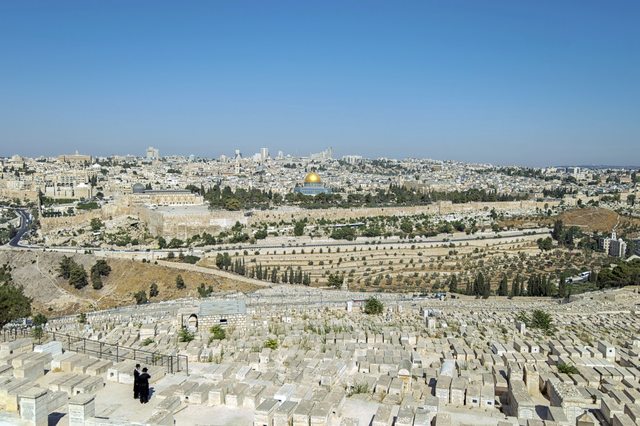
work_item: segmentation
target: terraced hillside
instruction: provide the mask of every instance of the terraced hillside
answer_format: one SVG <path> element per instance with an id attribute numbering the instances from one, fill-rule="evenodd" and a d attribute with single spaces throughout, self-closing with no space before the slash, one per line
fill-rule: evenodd
<path id="1" fill-rule="evenodd" d="M 343 282 L 352 290 L 379 291 L 420 291 L 446 289 L 452 274 L 456 274 L 461 286 L 481 272 L 490 279 L 494 289 L 504 273 L 510 278 L 520 273 L 524 278 L 533 273 L 554 274 L 560 269 L 580 268 L 598 262 L 600 255 L 594 254 L 587 259 L 582 251 L 555 250 L 548 252 L 540 251 L 536 242 L 540 235 L 528 235 L 519 237 L 468 241 L 455 243 L 378 244 L 334 247 L 295 248 L 228 252 L 232 264 L 243 264 L 247 276 L 256 276 L 260 267 L 263 279 L 270 282 L 275 274 L 277 282 L 289 281 L 293 272 L 294 277 L 310 275 L 311 286 L 326 286 L 336 282 L 335 276 L 344 277 Z M 198 263 L 202 266 L 216 268 L 216 252 Z"/>

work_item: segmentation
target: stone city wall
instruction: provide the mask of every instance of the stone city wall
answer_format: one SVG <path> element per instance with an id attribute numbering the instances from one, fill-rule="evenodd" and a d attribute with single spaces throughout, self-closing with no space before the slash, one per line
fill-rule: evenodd
<path id="1" fill-rule="evenodd" d="M 55 230 L 75 228 L 89 226 L 91 219 L 96 218 L 104 219 L 101 209 L 97 209 L 81 213 L 79 213 L 74 216 L 48 217 L 40 217 L 41 228 L 43 232 L 50 232 Z"/>
<path id="2" fill-rule="evenodd" d="M 285 211 L 279 210 L 254 211 L 249 220 L 249 224 L 257 224 L 261 222 L 274 222 L 306 219 L 317 220 L 323 218 L 327 220 L 348 219 L 354 219 L 373 216 L 409 216 L 423 214 L 439 214 L 472 213 L 494 209 L 498 211 L 531 210 L 549 208 L 559 205 L 559 201 L 552 201 L 542 202 L 526 200 L 527 201 L 495 202 L 473 202 L 461 204 L 454 204 L 449 201 L 443 201 L 428 205 L 420 206 L 387 207 L 373 208 L 353 208 L 345 209 L 341 208 L 321 209 L 294 209 Z"/>
<path id="3" fill-rule="evenodd" d="M 31 190 L 17 190 L 5 188 L 0 188 L 0 198 L 13 200 L 13 199 L 17 198 L 21 200 L 33 201 L 33 202 L 37 201 L 38 197 L 38 192 Z"/>
<path id="4" fill-rule="evenodd" d="M 205 232 L 212 234 L 216 234 L 231 227 L 237 222 L 246 223 L 247 219 L 242 212 L 220 211 L 207 211 L 189 212 L 187 208 L 183 214 L 167 213 L 160 210 L 147 209 L 149 208 L 138 208 L 139 218 L 146 223 L 149 232 L 154 236 L 162 236 L 167 239 L 174 238 L 186 239 L 193 235 Z"/>

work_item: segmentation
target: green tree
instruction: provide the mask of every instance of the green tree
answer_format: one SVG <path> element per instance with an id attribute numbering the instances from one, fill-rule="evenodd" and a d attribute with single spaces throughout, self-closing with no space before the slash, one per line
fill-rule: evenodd
<path id="1" fill-rule="evenodd" d="M 91 270 L 92 274 L 94 273 L 99 274 L 103 276 L 107 276 L 111 273 L 111 268 L 108 264 L 106 260 L 101 260 L 96 261 Z"/>
<path id="2" fill-rule="evenodd" d="M 305 221 L 303 220 L 299 221 L 296 221 L 294 227 L 294 235 L 297 236 L 302 236 L 304 233 L 305 225 Z"/>
<path id="3" fill-rule="evenodd" d="M 531 328 L 539 329 L 549 334 L 553 329 L 553 324 L 552 320 L 551 315 L 544 311 L 537 309 L 532 312 L 532 317 L 529 326 Z"/>
<path id="4" fill-rule="evenodd" d="M 383 312 L 384 308 L 384 307 L 383 303 L 376 298 L 375 297 L 371 297 L 366 300 L 365 305 L 364 311 L 366 314 L 373 315 L 381 314 Z"/>
<path id="5" fill-rule="evenodd" d="M 167 247 L 167 244 L 166 239 L 160 236 L 159 238 L 158 236 L 158 245 L 159 249 L 163 249 Z"/>
<path id="6" fill-rule="evenodd" d="M 553 239 L 557 241 L 561 241 L 564 230 L 563 221 L 558 219 L 554 223 L 552 234 Z"/>
<path id="7" fill-rule="evenodd" d="M 498 291 L 498 295 L 501 296 L 507 296 L 508 294 L 508 280 L 506 274 L 503 274 L 502 278 L 499 284 Z"/>
<path id="8" fill-rule="evenodd" d="M 449 291 L 452 293 L 457 293 L 458 289 L 458 279 L 456 274 L 452 274 L 449 284 Z"/>
<path id="9" fill-rule="evenodd" d="M 67 256 L 63 256 L 60 262 L 58 272 L 59 270 L 59 276 L 60 276 L 65 279 L 69 279 L 71 272 L 72 265 L 75 264 L 75 263 L 72 258 Z"/>
<path id="10" fill-rule="evenodd" d="M 537 240 L 537 243 L 540 250 L 545 251 L 552 250 L 553 248 L 553 242 L 551 238 L 547 237 L 543 239 L 541 238 Z"/>
<path id="11" fill-rule="evenodd" d="M 44 334 L 42 326 L 38 325 L 37 325 L 32 328 L 31 333 L 32 337 L 38 341 L 39 342 L 40 342 Z"/>
<path id="12" fill-rule="evenodd" d="M 207 288 L 204 283 L 201 283 L 199 287 L 197 287 L 197 289 L 199 297 L 203 298 L 208 297 L 213 293 L 213 286 L 211 285 L 210 284 Z"/>
<path id="13" fill-rule="evenodd" d="M 95 275 L 92 274 L 91 277 L 92 287 L 96 290 L 100 290 L 103 286 L 103 284 L 101 276 L 99 274 Z"/>
<path id="14" fill-rule="evenodd" d="M 558 292 L 558 297 L 563 298 L 567 296 L 566 274 L 562 273 L 559 279 Z"/>
<path id="15" fill-rule="evenodd" d="M 405 233 L 406 234 L 410 234 L 413 230 L 413 223 L 410 221 L 406 219 L 401 222 L 400 227 L 401 231 Z"/>
<path id="16" fill-rule="evenodd" d="M 98 218 L 92 218 L 90 222 L 90 224 L 91 230 L 95 232 L 100 230 L 104 225 L 104 223 Z"/>
<path id="17" fill-rule="evenodd" d="M 330 287 L 339 288 L 343 285 L 344 281 L 344 275 L 342 274 L 337 273 L 333 274 L 330 274 L 328 278 L 328 284 Z"/>
<path id="18" fill-rule="evenodd" d="M 0 328 L 15 319 L 27 317 L 31 314 L 31 299 L 24 295 L 22 287 L 15 286 L 8 283 L 0 286 Z"/>
<path id="19" fill-rule="evenodd" d="M 486 281 L 482 287 L 481 292 L 482 297 L 486 299 L 487 298 L 490 296 L 490 290 L 491 286 L 489 278 L 487 278 Z"/>
<path id="20" fill-rule="evenodd" d="M 111 268 L 106 261 L 107 260 L 100 260 L 96 261 L 96 263 L 92 266 L 90 274 L 91 276 L 91 281 L 94 289 L 98 290 L 102 288 L 103 286 L 102 280 L 102 276 L 107 276 L 111 273 Z"/>
<path id="21" fill-rule="evenodd" d="M 48 318 L 44 315 L 42 313 L 38 313 L 32 318 L 33 325 L 38 326 L 44 326 L 48 322 Z"/>
<path id="22" fill-rule="evenodd" d="M 78 323 L 83 324 L 85 324 L 87 320 L 87 318 L 86 313 L 83 312 L 78 315 L 77 318 Z"/>
<path id="23" fill-rule="evenodd" d="M 512 297 L 516 297 L 520 296 L 521 288 L 521 284 L 520 282 L 521 278 L 519 274 L 514 278 L 514 279 L 512 283 L 511 295 Z"/>
<path id="24" fill-rule="evenodd" d="M 484 295 L 485 291 L 485 287 L 488 287 L 488 283 L 485 283 L 485 280 L 484 276 L 481 272 L 479 273 L 478 273 L 475 279 L 473 286 L 473 294 L 477 296 L 482 295 Z"/>
<path id="25" fill-rule="evenodd" d="M 87 277 L 87 273 L 83 266 L 74 262 L 71 268 L 69 279 L 69 284 L 73 285 L 77 289 L 81 289 L 85 287 L 88 283 Z"/>
<path id="26" fill-rule="evenodd" d="M 144 290 L 137 291 L 139 292 L 134 293 L 134 298 L 136 302 L 137 305 L 146 304 L 148 301 L 146 293 Z"/>
<path id="27" fill-rule="evenodd" d="M 176 288 L 179 289 L 185 289 L 186 287 L 186 285 L 182 276 L 180 275 L 182 274 L 178 274 L 176 277 Z"/>
<path id="28" fill-rule="evenodd" d="M 149 297 L 155 297 L 159 295 L 158 285 L 154 282 L 152 283 L 151 283 L 149 291 Z"/>
<path id="29" fill-rule="evenodd" d="M 352 241 L 356 239 L 355 229 L 349 226 L 344 226 L 342 227 L 334 228 L 330 235 L 330 238 L 340 240 L 338 239 L 343 239 L 348 241 Z"/>

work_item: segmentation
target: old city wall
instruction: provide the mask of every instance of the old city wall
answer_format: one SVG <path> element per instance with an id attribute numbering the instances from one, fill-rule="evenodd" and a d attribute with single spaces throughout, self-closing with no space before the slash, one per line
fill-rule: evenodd
<path id="1" fill-rule="evenodd" d="M 186 208 L 183 214 L 167 214 L 163 211 L 150 209 L 142 207 L 137 209 L 139 217 L 146 224 L 149 231 L 153 236 L 162 236 L 165 238 L 176 238 L 185 239 L 193 235 L 205 232 L 212 234 L 216 234 L 223 230 L 228 229 L 238 221 L 242 223 L 246 223 L 246 218 L 242 212 L 220 211 L 189 212 Z"/>
<path id="2" fill-rule="evenodd" d="M 38 192 L 30 190 L 16 190 L 4 188 L 0 188 L 0 198 L 7 199 L 12 199 L 10 200 L 16 199 L 30 201 L 36 202 L 38 198 Z"/>
<path id="3" fill-rule="evenodd" d="M 539 201 L 525 201 L 499 202 L 473 202 L 462 204 L 454 204 L 450 202 L 440 202 L 424 206 L 385 207 L 377 208 L 357 208 L 343 209 L 339 208 L 323 209 L 301 209 L 286 211 L 268 210 L 255 212 L 249 220 L 249 224 L 257 224 L 263 222 L 273 222 L 299 220 L 304 218 L 315 220 L 323 218 L 327 220 L 348 219 L 355 219 L 372 216 L 410 216 L 422 214 L 444 214 L 469 213 L 492 210 L 503 211 L 530 210 L 549 208 L 558 205 L 559 201 L 540 202 Z"/>
<path id="4" fill-rule="evenodd" d="M 96 218 L 104 219 L 102 211 L 98 209 L 77 214 L 74 216 L 50 217 L 41 217 L 40 219 L 41 227 L 43 232 L 49 232 L 61 229 L 77 228 L 80 227 L 89 226 L 91 219 Z"/>
<path id="5" fill-rule="evenodd" d="M 45 232 L 59 229 L 83 226 L 88 226 L 92 218 L 108 219 L 116 216 L 127 215 L 137 217 L 145 223 L 151 235 L 164 237 L 185 239 L 193 235 L 205 232 L 216 234 L 231 227 L 237 222 L 251 225 L 269 222 L 300 220 L 304 218 L 318 220 L 322 218 L 326 220 L 355 219 L 371 216 L 409 216 L 421 214 L 467 214 L 494 209 L 498 211 L 522 211 L 548 208 L 558 205 L 557 201 L 542 202 L 532 201 L 514 201 L 512 202 L 499 202 L 454 204 L 450 202 L 440 202 L 425 206 L 387 207 L 376 208 L 326 209 L 300 209 L 255 211 L 251 217 L 245 217 L 243 212 L 238 212 L 219 210 L 203 210 L 191 211 L 186 207 L 181 214 L 170 213 L 141 206 L 131 206 L 124 204 L 108 204 L 102 209 L 79 214 L 75 216 L 52 218 L 41 218 L 42 227 Z"/>

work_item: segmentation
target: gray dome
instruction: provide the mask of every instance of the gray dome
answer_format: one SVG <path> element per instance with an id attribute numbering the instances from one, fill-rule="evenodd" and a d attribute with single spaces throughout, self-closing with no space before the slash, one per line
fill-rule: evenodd
<path id="1" fill-rule="evenodd" d="M 132 186 L 132 192 L 135 193 L 142 193 L 145 191 L 145 187 L 144 185 L 140 183 L 137 183 Z"/>

